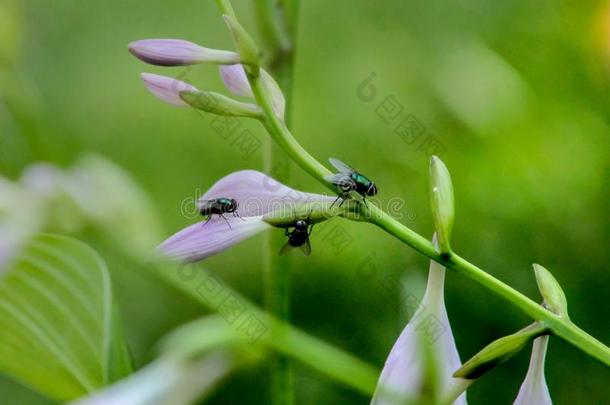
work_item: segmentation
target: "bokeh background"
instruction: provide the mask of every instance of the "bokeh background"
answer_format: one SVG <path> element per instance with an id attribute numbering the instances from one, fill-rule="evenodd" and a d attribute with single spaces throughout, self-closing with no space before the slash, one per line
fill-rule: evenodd
<path id="1" fill-rule="evenodd" d="M 292 108 L 295 137 L 320 161 L 336 156 L 358 168 L 379 183 L 379 202 L 424 236 L 432 233 L 427 190 L 427 165 L 432 143 L 451 171 L 456 194 L 456 219 L 453 242 L 457 252 L 534 299 L 539 300 L 531 265 L 535 261 L 550 269 L 566 290 L 572 319 L 600 340 L 610 342 L 609 291 L 610 103 L 610 3 L 603 1 L 426 1 L 307 0 L 302 2 Z M 215 131 L 210 117 L 163 104 L 148 93 L 137 75 L 145 71 L 185 77 L 200 88 L 223 89 L 215 67 L 164 69 L 148 66 L 130 56 L 125 45 L 135 39 L 164 37 L 188 39 L 211 47 L 230 48 L 231 42 L 213 1 L 150 1 L 2 0 L 0 5 L 0 175 L 15 180 L 31 163 L 44 161 L 68 168 L 83 154 L 93 152 L 109 158 L 130 173 L 151 198 L 166 237 L 196 220 L 180 213 L 184 198 L 195 197 L 224 175 L 245 168 L 262 169 L 262 148 L 248 154 Z M 372 226 L 335 220 L 312 235 L 313 256 L 291 255 L 293 324 L 380 367 L 406 321 L 399 294 L 422 294 L 428 260 Z M 152 277 L 133 260 L 92 229 L 79 230 L 75 235 L 95 247 L 109 264 L 128 339 L 139 366 L 155 357 L 158 340 L 174 327 L 204 314 L 197 304 Z M 489 342 L 530 322 L 520 311 L 462 276 L 447 274 L 446 304 L 463 361 Z M 551 339 L 547 360 L 547 379 L 555 404 L 608 404 L 610 375 L 608 369 L 557 339 Z M 261 235 L 206 261 L 206 267 L 237 290 L 260 303 L 262 294 Z M 467 392 L 471 404 L 512 403 L 527 369 L 528 349 L 484 377 Z M 296 365 L 297 404 L 367 404 L 369 400 L 302 366 Z M 218 389 L 209 404 L 267 403 L 267 371 L 263 365 L 237 371 Z M 47 404 L 51 402 L 10 379 L 0 376 L 1 404 Z M 290 167 L 287 184 L 310 191 L 325 191 L 296 167 Z M 256 32 L 250 0 L 238 0 L 234 6 L 250 32 Z M 396 128 L 406 117 L 414 125 L 405 139 Z M 362 266 L 374 266 L 380 277 L 362 278 Z M 244 122 L 262 144 L 265 134 L 259 126 Z M 382 112 L 390 103 L 401 113 L 393 120 Z M 363 96 L 364 85 L 376 88 L 372 100 Z M 337 244 L 337 232 L 348 242 Z"/>

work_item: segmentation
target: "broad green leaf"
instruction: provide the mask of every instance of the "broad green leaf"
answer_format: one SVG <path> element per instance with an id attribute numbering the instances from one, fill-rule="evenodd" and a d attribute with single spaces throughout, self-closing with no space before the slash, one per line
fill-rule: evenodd
<path id="1" fill-rule="evenodd" d="M 54 399 L 66 401 L 98 389 L 130 373 L 131 363 L 113 301 L 109 275 L 105 263 L 92 249 L 77 240 L 57 235 L 44 234 L 35 236 L 27 242 L 0 280 L 0 371 Z"/>

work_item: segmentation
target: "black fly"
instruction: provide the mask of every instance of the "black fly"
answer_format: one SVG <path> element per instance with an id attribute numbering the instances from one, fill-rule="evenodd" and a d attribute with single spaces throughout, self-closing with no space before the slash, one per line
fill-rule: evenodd
<path id="1" fill-rule="evenodd" d="M 309 237 L 313 228 L 313 224 L 310 225 L 307 218 L 307 220 L 297 220 L 292 231 L 287 227 L 284 234 L 288 237 L 288 241 L 286 243 L 281 249 L 279 253 L 281 255 L 285 254 L 294 248 L 300 247 L 303 253 L 308 256 L 311 254 L 311 246 Z"/>

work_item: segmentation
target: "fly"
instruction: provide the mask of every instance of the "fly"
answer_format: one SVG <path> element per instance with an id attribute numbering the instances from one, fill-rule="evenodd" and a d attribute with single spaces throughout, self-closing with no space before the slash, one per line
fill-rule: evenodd
<path id="1" fill-rule="evenodd" d="M 341 161 L 330 157 L 329 162 L 340 172 L 327 176 L 325 179 L 337 187 L 340 193 L 336 200 L 333 202 L 333 206 L 340 197 L 342 199 L 341 206 L 349 195 L 350 192 L 354 191 L 361 195 L 365 204 L 366 204 L 366 196 L 373 196 L 377 194 L 378 190 L 375 184 L 367 177 Z"/>
<path id="2" fill-rule="evenodd" d="M 313 224 L 309 224 L 309 219 L 305 220 L 297 220 L 294 225 L 294 229 L 290 231 L 288 226 L 285 230 L 285 234 L 289 239 L 279 252 L 280 256 L 285 254 L 294 248 L 300 247 L 303 253 L 308 257 L 311 253 L 311 246 L 309 237 L 313 228 Z"/>

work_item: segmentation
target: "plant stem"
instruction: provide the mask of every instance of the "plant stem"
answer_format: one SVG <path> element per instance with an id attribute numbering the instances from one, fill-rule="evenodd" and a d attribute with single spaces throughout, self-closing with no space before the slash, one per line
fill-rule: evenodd
<path id="1" fill-rule="evenodd" d="M 610 349 L 602 343 L 582 330 L 568 319 L 556 315 L 532 300 L 456 254 L 452 253 L 441 255 L 436 252 L 431 242 L 397 221 L 379 208 L 370 204 L 366 207 L 361 204 L 361 210 L 366 216 L 369 222 L 373 223 L 429 258 L 453 270 L 470 278 L 519 308 L 535 320 L 546 323 L 551 329 L 553 333 L 606 365 L 610 367 Z M 284 123 L 276 117 L 271 106 L 270 98 L 265 89 L 259 77 L 249 77 L 250 83 L 255 97 L 265 116 L 261 121 L 271 136 L 286 153 L 289 157 L 314 178 L 334 192 L 338 190 L 323 178 L 332 173 L 306 151 L 294 138 Z M 217 0 L 219 4 L 228 3 L 228 0 Z"/>
<path id="2" fill-rule="evenodd" d="M 287 32 L 288 24 L 282 17 L 283 13 L 271 0 L 255 0 L 255 10 L 260 31 L 266 43 L 267 52 L 271 55 L 268 61 L 270 72 L 278 82 L 283 92 L 286 102 L 285 122 L 288 127 L 292 121 L 292 90 L 293 86 L 296 33 L 292 28 L 296 26 L 296 19 L 290 23 L 291 32 Z M 265 299 L 266 311 L 285 322 L 290 322 L 291 281 L 291 265 L 289 256 L 279 256 L 277 250 L 286 242 L 285 237 L 281 232 L 270 232 L 265 235 L 263 247 L 263 264 Z M 270 405 L 290 405 L 294 403 L 293 375 L 291 363 L 287 356 L 276 352 L 272 356 L 269 366 L 270 372 Z M 290 160 L 271 138 L 267 138 L 264 150 L 264 171 L 282 183 L 288 183 L 290 176 Z"/>
<path id="3" fill-rule="evenodd" d="M 535 320 L 545 322 L 555 334 L 610 367 L 610 349 L 606 346 L 585 332 L 567 319 L 559 317 L 519 292 L 454 253 L 447 256 L 441 256 L 434 248 L 430 241 L 397 221 L 379 208 L 369 204 L 367 208 L 362 209 L 371 222 L 431 259 L 457 272 L 467 276 L 521 309 Z M 323 178 L 331 172 L 300 146 L 288 129 L 273 113 L 269 98 L 259 80 L 255 79 L 253 85 L 253 91 L 257 100 L 265 115 L 263 123 L 272 137 L 300 167 L 334 192 L 335 188 Z"/>
<path id="4" fill-rule="evenodd" d="M 180 328 L 176 334 L 190 336 L 188 342 L 182 339 L 174 348 L 187 355 L 196 355 L 201 349 L 212 350 L 237 341 L 255 349 L 260 343 L 291 358 L 369 397 L 373 395 L 380 370 L 346 352 L 302 331 L 262 310 L 228 285 L 216 280 L 213 282 L 222 285 L 223 297 L 230 297 L 246 307 L 244 312 L 260 323 L 265 331 L 253 342 L 248 328 L 243 329 L 239 325 L 227 323 L 226 319 L 218 318 L 215 326 L 207 324 L 205 320 L 195 321 Z M 213 276 L 204 269 L 193 266 L 187 269 L 159 263 L 148 268 L 159 278 L 212 311 L 218 311 L 219 297 L 217 291 L 201 287 L 202 283 L 208 282 Z M 181 333 L 186 328 L 196 333 Z"/>

